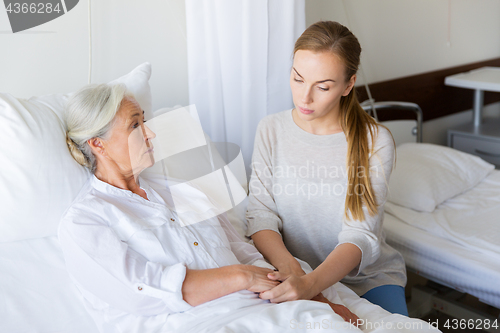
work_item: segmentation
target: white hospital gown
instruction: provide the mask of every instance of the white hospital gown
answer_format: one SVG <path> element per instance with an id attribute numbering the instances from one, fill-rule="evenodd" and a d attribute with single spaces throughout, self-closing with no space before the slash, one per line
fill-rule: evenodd
<path id="1" fill-rule="evenodd" d="M 236 264 L 262 264 L 263 258 L 253 246 L 242 241 L 224 215 L 191 225 L 181 226 L 177 217 L 167 206 L 168 193 L 156 188 L 156 192 L 144 179 L 139 178 L 140 187 L 147 193 L 149 201 L 129 191 L 120 189 L 103 182 L 93 176 L 63 217 L 59 229 L 59 236 L 69 274 L 84 298 L 85 306 L 102 332 L 174 332 L 227 330 L 232 325 L 237 325 L 238 331 L 248 331 L 263 332 L 267 330 L 287 331 L 290 327 L 290 319 L 300 320 L 301 316 L 335 319 L 340 319 L 326 304 L 309 301 L 286 302 L 278 305 L 259 299 L 256 293 L 243 290 L 194 307 L 184 301 L 181 290 L 187 269 L 207 269 Z M 247 325 L 255 324 L 255 330 L 246 330 L 236 322 L 246 316 Z"/>

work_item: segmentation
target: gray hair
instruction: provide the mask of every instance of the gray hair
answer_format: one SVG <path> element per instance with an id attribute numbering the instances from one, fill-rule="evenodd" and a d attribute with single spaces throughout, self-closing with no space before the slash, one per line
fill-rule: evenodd
<path id="1" fill-rule="evenodd" d="M 67 129 L 66 140 L 68 147 L 74 159 L 81 165 L 86 167 L 94 174 L 96 167 L 96 159 L 87 141 L 93 138 L 106 138 L 113 124 L 113 120 L 121 105 L 122 100 L 126 97 L 133 97 L 124 84 L 101 84 L 86 86 L 74 94 L 67 103 L 66 120 Z"/>

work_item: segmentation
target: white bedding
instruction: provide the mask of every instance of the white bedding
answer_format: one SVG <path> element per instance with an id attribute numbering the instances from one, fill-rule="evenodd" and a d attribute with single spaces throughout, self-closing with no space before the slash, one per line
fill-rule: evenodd
<path id="1" fill-rule="evenodd" d="M 0 244 L 0 332 L 46 333 L 50 332 L 97 333 L 97 328 L 84 308 L 78 292 L 71 282 L 65 268 L 57 237 L 48 237 L 37 239 L 27 240 Z M 228 307 L 218 306 L 216 302 L 202 308 L 195 315 L 186 313 L 181 316 L 196 332 L 276 332 L 276 325 L 284 327 L 278 331 L 300 332 L 299 321 L 306 325 L 305 321 L 316 322 L 323 327 L 319 331 L 360 331 L 353 327 L 346 329 L 324 329 L 335 327 L 335 323 L 343 323 L 339 316 L 333 314 L 324 316 L 328 305 L 317 303 L 317 309 L 299 317 L 295 314 L 303 308 L 303 304 L 310 301 L 282 303 L 275 307 L 261 308 L 249 307 L 241 309 L 237 312 L 229 311 Z M 369 322 L 363 328 L 364 332 L 436 331 L 425 322 L 397 315 L 393 315 L 357 296 L 345 286 L 337 283 L 336 288 L 342 302 L 361 318 Z M 144 325 L 135 328 L 134 331 L 153 332 Z M 216 312 L 223 313 L 229 312 L 217 318 L 212 315 Z M 289 321 L 295 316 L 297 323 Z M 211 321 L 207 322 L 207 314 Z M 214 331 L 210 327 L 218 327 Z M 308 332 L 315 330 L 303 329 Z M 183 329 L 178 332 L 188 332 Z"/>
<path id="2" fill-rule="evenodd" d="M 385 206 L 385 211 L 410 225 L 459 244 L 469 250 L 491 256 L 491 260 L 500 265 L 500 170 L 493 170 L 486 178 L 473 188 L 442 203 L 432 213 L 420 212 L 388 202 Z"/>
<path id="3" fill-rule="evenodd" d="M 384 227 L 387 243 L 399 251 L 404 257 L 407 267 L 418 274 L 459 291 L 467 293 L 477 297 L 485 303 L 500 308 L 500 289 L 497 284 L 500 279 L 500 264 L 489 256 L 469 250 L 456 243 L 432 234 L 407 224 L 393 216 L 385 214 Z"/>
<path id="4" fill-rule="evenodd" d="M 386 241 L 403 255 L 408 268 L 425 277 L 463 292 L 476 296 L 482 301 L 500 309 L 500 288 L 498 283 L 500 276 L 500 171 L 494 170 L 490 175 L 474 188 L 445 202 L 437 207 L 434 213 L 426 213 L 418 212 L 391 204 L 386 204 L 386 212 L 384 222 L 384 228 L 386 235 Z"/>
<path id="5" fill-rule="evenodd" d="M 62 255 L 57 238 L 53 237 L 42 238 L 5 243 L 0 243 L 0 332 L 12 333 L 17 332 L 38 332 L 43 333 L 48 332 L 98 333 L 97 328 L 85 309 L 76 289 L 71 282 L 66 272 Z"/>

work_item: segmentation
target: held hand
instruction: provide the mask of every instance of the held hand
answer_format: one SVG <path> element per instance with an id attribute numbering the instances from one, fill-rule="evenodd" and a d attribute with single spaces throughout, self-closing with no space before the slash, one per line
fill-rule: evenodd
<path id="1" fill-rule="evenodd" d="M 302 276 L 306 274 L 302 269 L 300 265 L 295 261 L 294 265 L 289 265 L 282 267 L 277 271 L 271 273 L 268 277 L 273 280 L 284 281 L 289 277 L 293 275 L 298 276 Z"/>
<path id="2" fill-rule="evenodd" d="M 303 299 L 309 300 L 316 294 L 312 290 L 311 292 L 312 284 L 307 277 L 307 275 L 298 276 L 296 275 L 290 275 L 285 279 L 279 272 L 275 272 L 268 275 L 270 279 L 285 280 L 281 284 L 268 291 L 261 292 L 259 296 L 262 299 L 267 299 L 274 303 L 280 303 L 282 302 Z"/>
<path id="3" fill-rule="evenodd" d="M 261 292 L 270 290 L 280 284 L 280 281 L 268 279 L 268 274 L 274 272 L 270 269 L 249 265 L 243 265 L 243 269 L 246 283 L 246 289 L 253 292 Z"/>
<path id="4" fill-rule="evenodd" d="M 335 313 L 342 317 L 345 321 L 350 323 L 356 326 L 358 326 L 360 322 L 358 316 L 353 313 L 346 307 L 342 305 L 333 303 L 331 302 L 325 297 L 324 297 L 321 293 L 316 296 L 311 299 L 311 300 L 326 303 L 330 306 Z"/>

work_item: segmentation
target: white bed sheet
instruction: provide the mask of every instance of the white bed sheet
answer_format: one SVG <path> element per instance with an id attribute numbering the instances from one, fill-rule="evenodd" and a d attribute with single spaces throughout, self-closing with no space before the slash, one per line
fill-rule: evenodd
<path id="1" fill-rule="evenodd" d="M 97 327 L 85 309 L 76 288 L 72 283 L 65 269 L 62 253 L 56 237 L 43 238 L 4 243 L 0 243 L 0 332 L 11 333 L 21 332 L 26 333 L 70 332 L 79 333 L 98 333 Z"/>
<path id="2" fill-rule="evenodd" d="M 446 201 L 437 206 L 433 213 L 420 212 L 388 202 L 385 206 L 385 211 L 410 225 L 459 244 L 469 250 L 490 256 L 492 261 L 500 265 L 500 170 L 493 170 L 486 178 L 473 188 Z"/>
<path id="3" fill-rule="evenodd" d="M 386 213 L 384 220 L 384 228 L 387 243 L 396 249 L 402 254 L 409 269 L 424 277 L 477 297 L 483 302 L 491 305 L 500 308 L 500 264 L 498 260 L 499 255 L 494 256 L 471 250 L 458 243 L 454 242 L 408 224 L 393 216 Z"/>
<path id="4" fill-rule="evenodd" d="M 0 332 L 13 333 L 19 332 L 28 333 L 63 333 L 97 333 L 97 328 L 84 308 L 83 304 L 65 269 L 63 257 L 56 236 L 8 243 L 0 243 Z M 196 332 L 204 331 L 231 332 L 267 332 L 276 331 L 276 325 L 286 325 L 280 332 L 315 331 L 310 329 L 292 329 L 287 318 L 301 308 L 301 303 L 309 301 L 290 302 L 290 303 L 258 311 L 241 311 L 237 314 L 228 313 L 220 318 L 225 322 L 222 326 L 216 322 L 212 324 L 219 329 L 212 330 L 206 327 L 208 323 L 204 321 L 196 326 Z M 417 332 L 438 331 L 422 321 L 392 314 L 358 297 L 345 286 L 337 283 L 336 288 L 342 302 L 354 312 L 372 324 L 363 327 L 364 332 Z M 313 311 L 306 316 L 300 318 L 313 320 L 322 317 Z M 142 325 L 131 331 L 138 332 L 153 332 Z M 204 307 L 205 310 L 220 312 L 225 310 L 215 307 Z M 340 321 L 340 317 L 332 314 L 329 318 L 333 321 Z M 319 331 L 329 331 L 344 332 L 346 329 L 330 330 L 323 328 Z M 408 329 L 396 329 L 398 324 Z M 352 327 L 349 332 L 360 331 Z M 324 303 L 318 306 L 327 307 Z M 266 329 L 274 326 L 274 330 Z M 260 328 L 255 324 L 260 323 Z"/>

